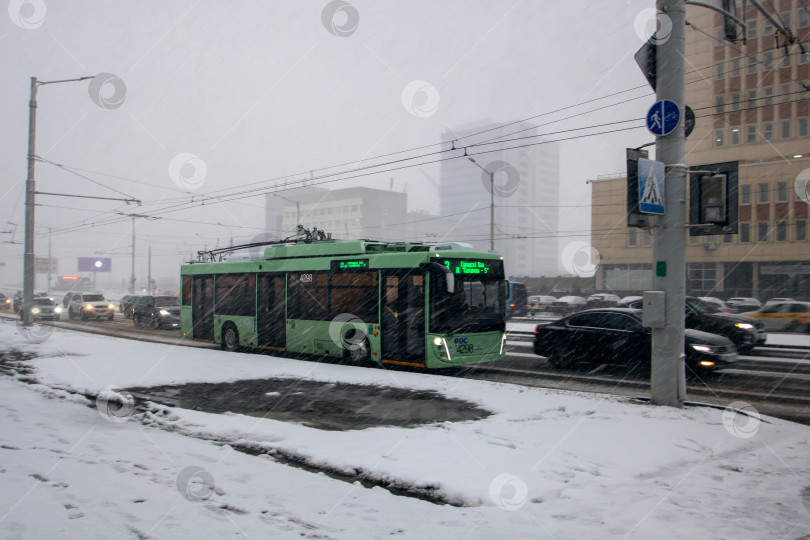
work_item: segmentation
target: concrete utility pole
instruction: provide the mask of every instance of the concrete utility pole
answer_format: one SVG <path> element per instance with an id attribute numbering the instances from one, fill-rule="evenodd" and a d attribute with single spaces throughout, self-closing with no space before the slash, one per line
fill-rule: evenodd
<path id="1" fill-rule="evenodd" d="M 28 173 L 26 184 L 25 211 L 23 292 L 23 305 L 30 307 L 33 302 L 34 276 L 34 225 L 35 203 L 35 150 L 36 128 L 36 113 L 37 105 L 36 96 L 38 84 L 37 78 L 32 76 L 29 105 Z M 26 309 L 22 312 L 24 326 L 32 324 L 30 310 Z"/>
<path id="2" fill-rule="evenodd" d="M 34 273 L 35 194 L 35 165 L 37 90 L 42 85 L 81 81 L 94 78 L 91 76 L 72 79 L 49 81 L 40 81 L 35 77 L 31 77 L 31 81 L 29 105 L 28 154 L 27 164 L 28 166 L 25 193 L 24 265 L 23 272 L 23 305 L 30 307 L 33 303 Z M 26 309 L 22 312 L 24 325 L 28 326 L 33 323 L 30 310 Z"/>
<path id="3" fill-rule="evenodd" d="M 664 215 L 657 218 L 657 226 L 654 231 L 653 289 L 665 292 L 665 327 L 652 329 L 651 398 L 653 404 L 682 407 L 685 396 L 684 335 L 685 304 L 686 178 L 684 127 L 685 93 L 685 0 L 657 0 L 657 10 L 671 21 L 671 33 L 669 37 L 657 35 L 656 101 L 667 99 L 675 102 L 681 112 L 681 120 L 676 129 L 667 135 L 656 137 L 656 160 L 666 164 Z"/>
<path id="4" fill-rule="evenodd" d="M 130 286 L 129 290 L 130 294 L 134 294 L 135 278 L 135 217 L 133 214 L 132 219 L 132 243 L 131 266 L 131 271 Z"/>
<path id="5" fill-rule="evenodd" d="M 148 248 L 148 277 L 149 295 L 153 294 L 152 280 L 151 271 L 151 244 Z"/>

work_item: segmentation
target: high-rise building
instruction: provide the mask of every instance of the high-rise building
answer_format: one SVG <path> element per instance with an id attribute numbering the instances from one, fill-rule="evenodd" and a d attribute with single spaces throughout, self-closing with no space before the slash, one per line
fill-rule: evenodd
<path id="1" fill-rule="evenodd" d="M 686 163 L 693 166 L 735 161 L 739 162 L 738 234 L 687 237 L 687 293 L 725 298 L 737 296 L 810 298 L 810 246 L 807 235 L 808 203 L 807 190 L 796 189 L 802 171 L 810 176 L 810 134 L 807 127 L 810 114 L 810 62 L 798 43 L 790 46 L 763 14 L 748 2 L 744 15 L 747 25 L 744 40 L 733 43 L 724 39 L 723 16 L 699 6 L 687 7 L 686 60 L 687 72 L 685 101 L 696 113 L 696 127 L 686 142 Z M 601 255 L 601 265 L 597 273 L 597 288 L 640 291 L 651 285 L 652 232 L 626 228 L 625 178 L 606 178 L 593 181 L 592 242 Z M 810 39 L 810 20 L 806 0 L 776 0 L 762 4 L 772 15 L 788 26 L 807 50 Z"/>
<path id="2" fill-rule="evenodd" d="M 504 256 L 506 271 L 512 277 L 534 277 L 558 275 L 560 271 L 559 240 L 559 145 L 554 142 L 516 148 L 520 144 L 498 141 L 515 138 L 537 136 L 537 126 L 524 122 L 509 124 L 496 124 L 486 121 L 446 131 L 441 135 L 446 146 L 452 142 L 456 148 L 468 147 L 468 153 L 477 163 L 462 158 L 442 161 L 439 187 L 440 213 L 444 218 L 458 220 L 458 225 L 448 232 L 448 238 L 471 243 L 476 249 L 488 251 L 490 247 L 492 178 L 475 163 L 488 171 L 494 172 L 494 249 Z M 541 142 L 539 137 L 530 141 Z M 481 143 L 488 144 L 469 147 Z"/>

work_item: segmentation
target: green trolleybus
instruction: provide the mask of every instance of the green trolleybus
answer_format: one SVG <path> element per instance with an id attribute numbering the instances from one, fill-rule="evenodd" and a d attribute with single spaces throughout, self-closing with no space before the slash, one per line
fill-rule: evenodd
<path id="1" fill-rule="evenodd" d="M 505 321 L 506 286 L 502 256 L 495 254 L 475 252 L 468 247 L 450 244 L 443 249 L 425 244 L 326 239 L 293 242 L 265 247 L 263 255 L 234 260 L 185 264 L 181 270 L 181 327 L 184 338 L 221 344 L 227 350 L 250 348 L 337 357 L 357 364 L 374 363 L 431 368 L 442 368 L 504 359 L 506 342 Z"/>

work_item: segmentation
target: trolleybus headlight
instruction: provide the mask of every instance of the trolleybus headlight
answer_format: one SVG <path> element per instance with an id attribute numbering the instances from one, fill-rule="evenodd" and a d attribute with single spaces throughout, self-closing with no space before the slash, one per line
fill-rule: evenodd
<path id="1" fill-rule="evenodd" d="M 435 346 L 441 347 L 443 341 L 442 338 L 439 337 L 435 337 L 433 341 Z"/>

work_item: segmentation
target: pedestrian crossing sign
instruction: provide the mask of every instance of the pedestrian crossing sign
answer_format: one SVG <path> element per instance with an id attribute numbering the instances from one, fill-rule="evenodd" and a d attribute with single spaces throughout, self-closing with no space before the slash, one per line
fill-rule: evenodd
<path id="1" fill-rule="evenodd" d="M 638 162 L 639 211 L 642 213 L 663 215 L 665 206 L 664 197 L 665 164 L 661 162 L 640 158 Z"/>

